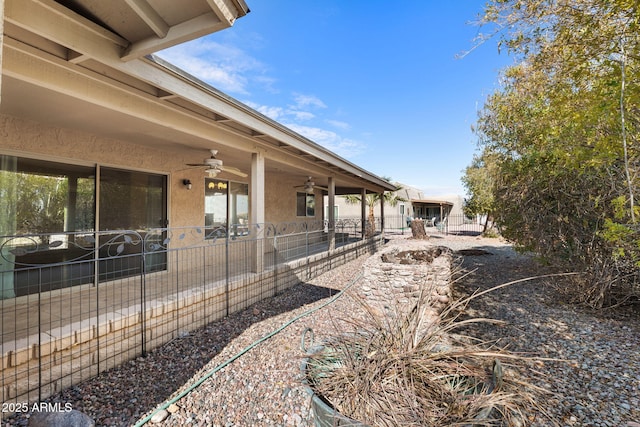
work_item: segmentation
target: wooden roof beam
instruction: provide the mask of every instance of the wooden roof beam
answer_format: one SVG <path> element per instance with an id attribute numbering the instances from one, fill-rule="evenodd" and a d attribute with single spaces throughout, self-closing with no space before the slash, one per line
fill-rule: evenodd
<path id="1" fill-rule="evenodd" d="M 227 122 L 232 122 L 233 120 L 224 116 L 220 115 L 216 113 L 213 113 L 213 119 L 214 121 L 222 123 Z"/>
<path id="2" fill-rule="evenodd" d="M 234 23 L 237 17 L 232 9 L 225 0 L 207 0 L 208 5 L 214 12 L 221 21 L 226 23 L 228 27 L 231 27 Z"/>
<path id="3" fill-rule="evenodd" d="M 228 27 L 227 23 L 221 21 L 215 13 L 210 13 L 204 14 L 185 22 L 176 25 L 169 28 L 168 32 L 164 38 L 152 37 L 140 41 L 129 46 L 121 57 L 121 60 L 128 61 L 139 58 L 169 47 L 197 38 L 213 33 Z"/>
<path id="4" fill-rule="evenodd" d="M 145 23 L 159 38 L 163 38 L 167 36 L 170 27 L 158 13 L 149 4 L 146 0 L 124 0 L 127 4 Z"/>

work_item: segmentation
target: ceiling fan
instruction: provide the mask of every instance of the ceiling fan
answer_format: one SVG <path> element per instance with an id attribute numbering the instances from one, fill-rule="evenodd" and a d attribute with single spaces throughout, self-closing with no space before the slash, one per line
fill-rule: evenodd
<path id="1" fill-rule="evenodd" d="M 314 193 L 314 189 L 321 189 L 327 191 L 328 191 L 328 188 L 314 185 L 316 183 L 312 181 L 312 177 L 310 175 L 303 185 L 299 185 L 294 187 L 295 188 L 299 188 L 303 187 L 305 192 L 308 194 Z"/>
<path id="2" fill-rule="evenodd" d="M 233 174 L 242 177 L 247 177 L 248 175 L 240 170 L 236 168 L 223 165 L 223 161 L 216 158 L 218 150 L 210 149 L 211 157 L 204 159 L 202 163 L 193 164 L 191 163 L 186 165 L 191 166 L 198 166 L 207 167 L 206 171 L 211 178 L 215 177 L 221 172 L 225 172 Z"/>

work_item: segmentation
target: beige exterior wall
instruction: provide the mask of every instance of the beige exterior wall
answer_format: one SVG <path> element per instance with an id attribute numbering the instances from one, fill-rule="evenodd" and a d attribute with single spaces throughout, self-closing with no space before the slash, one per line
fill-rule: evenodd
<path id="1" fill-rule="evenodd" d="M 2 70 L 3 60 L 3 54 L 4 32 L 4 0 L 0 0 L 0 70 Z M 0 103 L 2 99 L 2 89 L 1 91 L 2 85 L 2 74 L 0 71 Z"/>
<path id="2" fill-rule="evenodd" d="M 0 128 L 4 130 L 0 137 L 0 153 L 11 154 L 67 163 L 116 167 L 170 175 L 169 184 L 169 216 L 170 226 L 179 226 L 203 224 L 204 214 L 197 215 L 197 212 L 203 212 L 203 198 L 192 197 L 199 191 L 197 184 L 189 193 L 182 184 L 182 179 L 191 177 L 193 182 L 198 183 L 195 179 L 202 172 L 197 169 L 171 174 L 172 170 L 184 168 L 178 152 L 158 149 L 153 150 L 146 147 L 117 140 L 102 138 L 92 134 L 74 130 L 57 128 L 0 114 Z M 204 183 L 200 183 L 200 191 L 204 191 Z"/>
<path id="3" fill-rule="evenodd" d="M 79 131 L 58 128 L 5 115 L 0 115 L 0 153 L 31 157 L 46 160 L 87 165 L 101 165 L 168 175 L 169 226 L 173 228 L 199 226 L 204 226 L 204 182 L 205 174 L 202 168 L 190 168 L 186 166 L 179 150 L 167 148 L 155 149 L 122 141 L 104 138 L 96 135 Z M 316 217 L 296 217 L 296 193 L 302 189 L 294 187 L 303 183 L 284 174 L 267 173 L 265 181 L 265 219 L 267 223 L 297 222 L 322 220 L 322 194 L 316 191 Z M 192 189 L 188 190 L 182 183 L 183 179 L 189 179 L 192 183 Z M 235 181 L 248 183 L 248 179 L 231 178 Z"/>
<path id="4" fill-rule="evenodd" d="M 322 220 L 323 198 L 321 192 L 316 191 L 316 208 L 314 217 L 296 217 L 296 193 L 304 191 L 301 187 L 295 188 L 304 183 L 294 179 L 282 173 L 272 173 L 266 175 L 265 190 L 265 200 L 266 222 L 275 224 L 287 222 L 312 222 Z"/>

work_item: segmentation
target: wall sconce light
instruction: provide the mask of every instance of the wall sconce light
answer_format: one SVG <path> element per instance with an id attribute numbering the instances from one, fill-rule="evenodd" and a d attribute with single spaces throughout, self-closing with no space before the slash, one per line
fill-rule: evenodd
<path id="1" fill-rule="evenodd" d="M 188 179 L 183 179 L 182 182 L 185 187 L 189 190 L 193 189 L 192 188 L 192 184 L 190 180 Z"/>

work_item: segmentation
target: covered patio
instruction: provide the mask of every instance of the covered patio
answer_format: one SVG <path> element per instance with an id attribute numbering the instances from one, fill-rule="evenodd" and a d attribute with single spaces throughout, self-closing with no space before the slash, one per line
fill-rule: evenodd
<path id="1" fill-rule="evenodd" d="M 422 200 L 420 199 L 411 199 L 410 201 L 413 207 L 414 214 L 415 218 L 419 218 L 424 220 L 426 226 L 431 227 L 437 226 L 438 223 L 446 221 L 450 213 L 453 206 L 453 202 L 427 199 Z"/>
<path id="2" fill-rule="evenodd" d="M 336 195 L 393 192 L 395 186 L 153 55 L 160 50 L 231 26 L 250 11 L 243 0 L 188 0 L 178 5 L 174 0 L 97 2 L 90 0 L 0 0 L 3 27 L 0 102 L 0 202 L 0 304 L 2 308 L 2 402 L 33 401 L 140 354 L 180 333 L 279 292 L 362 251 L 376 250 L 381 236 L 365 238 L 365 203 L 356 227 L 341 225 L 330 209 L 326 217 L 319 201 L 326 195 L 331 206 Z"/>

